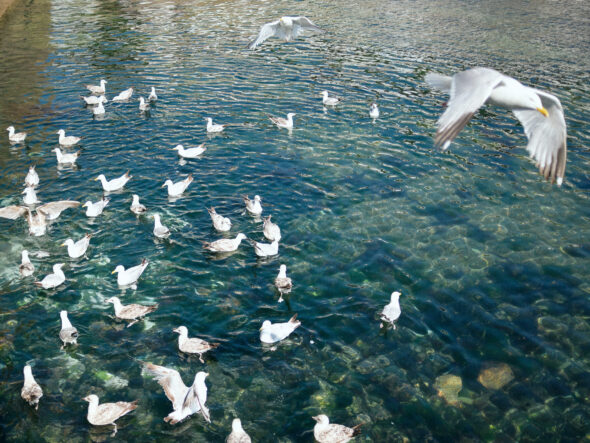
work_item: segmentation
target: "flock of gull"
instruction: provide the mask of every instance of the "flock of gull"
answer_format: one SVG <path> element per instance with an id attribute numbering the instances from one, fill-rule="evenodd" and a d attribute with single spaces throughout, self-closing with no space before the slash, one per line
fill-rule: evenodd
<path id="1" fill-rule="evenodd" d="M 451 77 L 431 73 L 426 76 L 427 84 L 451 95 L 439 121 L 434 144 L 445 150 L 480 108 L 487 103 L 495 104 L 512 110 L 523 126 L 528 140 L 527 150 L 544 177 L 559 184 L 563 181 L 566 159 L 566 126 L 560 101 L 551 94 L 525 86 L 516 80 L 489 68 L 475 68 L 456 73 Z M 209 423 L 211 419 L 206 403 L 207 399 L 206 372 L 198 371 L 190 386 L 186 386 L 177 370 L 142 361 L 145 372 L 155 378 L 172 404 L 172 411 L 164 420 L 173 425 L 198 412 Z M 25 179 L 23 204 L 0 208 L 0 217 L 14 220 L 26 216 L 30 234 L 35 236 L 45 235 L 49 222 L 56 220 L 62 212 L 80 205 L 79 201 L 61 200 L 40 205 L 35 189 L 40 183 L 35 167 L 31 166 Z M 322 31 L 306 17 L 284 17 L 262 26 L 258 36 L 248 47 L 253 50 L 271 36 L 288 41 L 294 39 L 305 31 Z M 116 420 L 138 408 L 137 402 L 100 403 L 97 395 L 88 395 L 83 399 L 88 402 L 87 420 L 97 426 L 112 425 L 117 432 Z M 331 423 L 324 414 L 315 417 L 314 436 L 318 442 L 346 442 L 358 434 L 360 425 L 349 427 Z M 83 206 L 87 217 L 99 217 L 110 202 L 107 193 L 123 189 L 132 177 L 128 172 L 109 181 L 102 173 L 95 180 L 102 182 L 103 198 L 95 202 L 86 201 Z M 274 344 L 287 338 L 301 324 L 295 313 L 287 322 L 275 323 L 265 320 L 260 329 L 260 342 Z M 269 243 L 252 241 L 255 254 L 261 258 L 278 255 L 281 231 L 269 215 L 263 218 L 263 234 Z M 159 305 L 123 304 L 117 296 L 105 300 L 114 306 L 115 317 L 127 322 L 128 328 L 157 309 Z M 203 364 L 203 354 L 220 346 L 197 337 L 190 338 L 186 326 L 178 326 L 172 330 L 178 334 L 178 348 L 182 353 L 196 355 Z M 58 164 L 75 164 L 81 152 L 68 152 L 82 140 L 59 129 L 59 147 L 54 149 Z M 144 258 L 140 264 L 129 268 L 119 265 L 113 270 L 119 286 L 134 288 L 150 262 Z M 24 385 L 21 392 L 22 398 L 37 408 L 44 391 L 33 377 L 31 365 L 24 366 Z M 92 95 L 82 98 L 98 117 L 105 113 L 107 81 L 101 80 L 99 85 L 86 86 Z M 204 243 L 204 249 L 214 254 L 235 252 L 247 235 L 239 233 L 233 238 L 224 238 Z M 62 243 L 71 259 L 84 258 L 93 235 L 89 233 L 77 240 L 69 238 Z M 382 325 L 394 325 L 401 313 L 399 300 L 400 292 L 395 291 L 380 314 Z M 60 314 L 62 347 L 76 344 L 80 334 L 68 319 L 68 312 L 64 309 Z M 56 289 L 66 281 L 62 263 L 53 264 L 53 272 L 34 284 L 46 290 Z M 175 182 L 167 179 L 163 185 L 169 197 L 180 197 L 194 180 L 190 173 L 185 179 Z M 286 264 L 281 264 L 274 284 L 280 294 L 279 302 L 292 290 L 293 283 L 286 273 Z M 218 213 L 215 208 L 207 208 L 214 227 L 218 232 L 228 232 L 233 227 L 230 219 Z M 235 417 L 227 442 L 249 442 L 250 438 L 242 427 L 240 419 Z M 244 198 L 245 211 L 258 218 L 263 211 L 260 195 Z M 188 159 L 197 158 L 207 151 L 203 145 L 187 149 L 181 144 L 174 148 L 180 157 Z M 163 225 L 159 214 L 154 213 L 153 236 L 165 239 L 171 235 L 170 229 Z M 27 251 L 23 250 L 19 271 L 23 278 L 36 273 Z M 293 129 L 295 113 L 289 112 L 286 118 L 269 117 L 278 128 Z M 148 214 L 148 210 L 134 193 L 129 210 L 139 216 Z M 139 98 L 139 112 L 149 112 L 150 106 L 158 98 L 153 86 L 147 100 Z M 12 144 L 24 143 L 27 135 L 11 126 L 7 129 Z M 336 107 L 342 101 L 323 90 L 322 100 L 323 106 Z M 215 124 L 211 118 L 207 118 L 207 133 L 224 132 L 226 125 Z M 132 98 L 134 90 L 129 87 L 111 100 L 125 102 Z M 379 108 L 374 102 L 369 109 L 370 118 L 379 119 Z"/>

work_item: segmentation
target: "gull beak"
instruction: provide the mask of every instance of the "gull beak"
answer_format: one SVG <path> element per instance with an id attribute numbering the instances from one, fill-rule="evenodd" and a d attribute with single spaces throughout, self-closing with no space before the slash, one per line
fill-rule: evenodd
<path id="1" fill-rule="evenodd" d="M 87 207 L 88 206 L 86 202 L 83 206 L 82 204 L 82 207 Z"/>
<path id="2" fill-rule="evenodd" d="M 116 270 L 115 270 L 111 272 L 111 274 L 115 274 L 116 272 Z"/>
<path id="3" fill-rule="evenodd" d="M 162 188 L 166 187 L 166 184 L 164 184 L 161 186 Z"/>
<path id="4" fill-rule="evenodd" d="M 98 181 L 99 180 L 98 177 L 94 179 L 94 181 Z"/>
<path id="5" fill-rule="evenodd" d="M 316 416 L 311 417 L 317 422 L 319 422 L 319 418 L 320 417 Z"/>
<path id="6" fill-rule="evenodd" d="M 60 245 L 61 247 L 66 246 L 66 245 L 67 244 L 63 243 Z"/>
<path id="7" fill-rule="evenodd" d="M 179 333 L 178 328 L 174 328 L 172 331 L 176 333 Z"/>
<path id="8" fill-rule="evenodd" d="M 539 108 L 537 108 L 537 112 L 538 111 L 546 117 L 549 117 L 549 114 L 547 110 L 543 107 Z"/>

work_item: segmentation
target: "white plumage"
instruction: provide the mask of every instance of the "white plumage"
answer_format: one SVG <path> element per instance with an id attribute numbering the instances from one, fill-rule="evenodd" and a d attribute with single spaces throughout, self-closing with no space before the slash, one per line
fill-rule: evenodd
<path id="1" fill-rule="evenodd" d="M 40 281 L 36 281 L 35 284 L 45 289 L 53 289 L 65 282 L 65 275 L 61 269 L 64 265 L 64 263 L 53 264 L 53 272 L 47 275 Z"/>
<path id="2" fill-rule="evenodd" d="M 73 146 L 78 143 L 81 139 L 80 137 L 72 136 L 66 136 L 65 134 L 65 130 L 61 129 L 56 132 L 59 136 L 59 144 L 62 146 L 69 147 Z"/>
<path id="3" fill-rule="evenodd" d="M 106 87 L 105 85 L 109 82 L 105 81 L 107 80 L 101 79 L 99 85 L 86 85 L 86 87 L 92 94 L 99 95 L 104 95 L 106 92 Z"/>
<path id="4" fill-rule="evenodd" d="M 101 173 L 95 180 L 99 180 L 101 182 L 103 190 L 106 192 L 111 192 L 119 190 L 123 188 L 128 181 L 133 177 L 129 175 L 129 171 L 128 171 L 120 177 L 109 180 L 105 179 L 107 178 Z"/>
<path id="5" fill-rule="evenodd" d="M 56 153 L 57 162 L 60 164 L 75 164 L 80 154 L 80 150 L 74 153 L 62 153 L 61 149 L 56 147 L 52 150 Z"/>
<path id="6" fill-rule="evenodd" d="M 15 133 L 15 129 L 12 125 L 7 128 L 7 130 L 9 133 L 9 141 L 12 143 L 20 143 L 25 141 L 27 134 L 28 133 L 24 132 Z"/>
<path id="7" fill-rule="evenodd" d="M 222 216 L 216 212 L 215 208 L 211 207 L 213 208 L 208 208 L 208 211 L 212 220 L 214 228 L 218 231 L 223 232 L 229 231 L 231 228 L 231 222 L 229 218 Z"/>
<path id="8" fill-rule="evenodd" d="M 117 282 L 119 286 L 129 286 L 135 284 L 138 280 L 150 262 L 146 259 L 143 259 L 140 265 L 135 266 L 127 269 L 127 271 L 122 265 L 118 265 L 112 273 L 112 274 L 117 273 Z"/>
<path id="9" fill-rule="evenodd" d="M 179 156 L 183 158 L 192 159 L 197 157 L 205 152 L 207 148 L 204 147 L 204 143 L 194 148 L 185 149 L 183 145 L 180 144 L 172 149 L 177 151 Z"/>
<path id="10" fill-rule="evenodd" d="M 132 86 L 129 88 L 121 92 L 116 96 L 111 100 L 113 101 L 124 101 L 129 100 L 132 96 L 134 91 Z"/>
<path id="11" fill-rule="evenodd" d="M 257 38 L 248 45 L 248 49 L 253 49 L 271 37 L 276 37 L 287 41 L 294 40 L 306 30 L 323 31 L 310 20 L 304 16 L 283 16 L 278 20 L 264 24 L 260 29 Z"/>
<path id="12" fill-rule="evenodd" d="M 189 174 L 186 179 L 178 182 L 174 183 L 170 180 L 166 180 L 162 187 L 167 187 L 168 196 L 173 197 L 181 196 L 192 182 L 193 178 L 192 174 Z"/>
<path id="13" fill-rule="evenodd" d="M 60 246 L 67 246 L 68 254 L 70 258 L 78 258 L 84 255 L 86 252 L 90 242 L 91 234 L 87 234 L 76 242 L 69 238 Z"/>
<path id="14" fill-rule="evenodd" d="M 88 201 L 82 206 L 87 208 L 85 214 L 89 217 L 95 217 L 101 214 L 106 206 L 107 206 L 110 200 L 104 196 L 101 200 L 94 203 L 90 201 Z"/>
<path id="15" fill-rule="evenodd" d="M 381 314 L 381 320 L 384 322 L 389 323 L 393 326 L 394 330 L 396 327 L 394 322 L 398 319 L 401 314 L 401 308 L 399 302 L 400 292 L 394 291 L 391 295 L 390 299 L 390 303 L 385 306 Z"/>
<path id="16" fill-rule="evenodd" d="M 260 338 L 261 342 L 271 344 L 282 340 L 288 337 L 295 329 L 302 324 L 296 319 L 297 315 L 296 313 L 288 322 L 272 324 L 268 319 L 264 321 L 260 330 Z"/>
<path id="17" fill-rule="evenodd" d="M 162 225 L 159 214 L 155 214 L 153 215 L 154 221 L 154 226 L 153 233 L 156 237 L 161 238 L 166 238 L 170 236 L 170 231 L 166 226 Z"/>

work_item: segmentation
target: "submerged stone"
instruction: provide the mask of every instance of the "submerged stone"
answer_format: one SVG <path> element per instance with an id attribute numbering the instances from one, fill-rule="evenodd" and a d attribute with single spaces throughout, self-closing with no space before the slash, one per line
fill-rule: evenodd
<path id="1" fill-rule="evenodd" d="M 438 377 L 435 381 L 434 386 L 438 390 L 438 395 L 442 397 L 450 404 L 454 405 L 458 405 L 460 402 L 458 398 L 458 395 L 462 388 L 462 379 L 458 376 L 451 374 L 446 374 Z"/>
<path id="2" fill-rule="evenodd" d="M 489 366 L 485 369 L 482 369 L 478 377 L 478 380 L 482 385 L 488 389 L 500 389 L 514 379 L 514 376 L 510 366 L 504 363 Z"/>

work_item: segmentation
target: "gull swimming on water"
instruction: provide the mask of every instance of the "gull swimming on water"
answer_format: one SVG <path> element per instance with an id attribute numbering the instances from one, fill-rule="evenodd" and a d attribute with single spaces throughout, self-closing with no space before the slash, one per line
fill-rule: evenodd
<path id="1" fill-rule="evenodd" d="M 149 103 L 146 103 L 144 97 L 141 96 L 139 99 L 139 108 L 140 112 L 144 112 L 149 111 L 150 107 Z"/>
<path id="2" fill-rule="evenodd" d="M 19 267 L 19 271 L 22 277 L 27 277 L 33 274 L 35 269 L 29 258 L 27 250 L 23 250 L 22 253 L 21 264 Z"/>
<path id="3" fill-rule="evenodd" d="M 15 133 L 15 128 L 12 126 L 10 126 L 6 129 L 9 133 L 9 141 L 13 143 L 20 143 L 25 141 L 27 134 L 28 133 L 24 132 Z"/>
<path id="4" fill-rule="evenodd" d="M 378 106 L 376 103 L 372 103 L 370 109 L 369 114 L 372 119 L 376 119 L 378 118 L 380 114 Z"/>
<path id="5" fill-rule="evenodd" d="M 94 180 L 100 180 L 102 187 L 105 192 L 111 192 L 119 190 L 123 188 L 128 181 L 133 177 L 129 175 L 129 170 L 126 173 L 119 177 L 111 180 L 107 180 L 103 174 L 101 174 Z"/>
<path id="6" fill-rule="evenodd" d="M 66 310 L 62 310 L 60 313 L 61 323 L 61 328 L 59 336 L 63 343 L 62 350 L 66 344 L 77 344 L 77 339 L 79 335 L 77 330 L 71 323 L 68 318 L 68 314 Z"/>
<path id="7" fill-rule="evenodd" d="M 61 149 L 56 147 L 52 150 L 56 153 L 56 156 L 58 164 L 75 164 L 77 160 L 80 155 L 80 151 L 74 152 L 76 153 L 62 153 Z"/>
<path id="8" fill-rule="evenodd" d="M 131 402 L 125 402 L 121 401 L 114 403 L 104 403 L 99 405 L 99 397 L 93 394 L 86 397 L 82 398 L 89 403 L 88 407 L 87 418 L 88 422 L 94 425 L 99 426 L 112 425 L 114 429 L 111 437 L 117 433 L 117 426 L 115 422 L 117 419 L 136 409 L 137 407 L 138 400 Z"/>
<path id="9" fill-rule="evenodd" d="M 132 203 L 130 207 L 130 210 L 137 215 L 139 215 L 144 213 L 148 210 L 147 209 L 144 205 L 139 202 L 139 197 L 136 193 L 135 195 L 134 193 Z"/>
<path id="10" fill-rule="evenodd" d="M 549 181 L 562 185 L 566 164 L 567 149 L 566 144 L 566 126 L 563 110 L 559 99 L 553 95 L 537 89 L 525 86 L 513 78 L 489 68 L 478 67 L 456 73 L 451 77 L 431 73 L 426 76 L 426 82 L 433 87 L 450 94 L 447 108 L 438 121 L 438 126 L 435 138 L 435 145 L 445 150 L 482 105 L 489 103 L 510 109 L 521 123 L 528 138 L 527 150 L 536 163 L 540 173 Z"/>
<path id="11" fill-rule="evenodd" d="M 266 238 L 271 241 L 279 241 L 281 238 L 281 234 L 279 226 L 271 221 L 271 215 L 266 216 L 268 217 L 263 218 L 263 233 Z"/>
<path id="12" fill-rule="evenodd" d="M 144 366 L 146 370 L 150 375 L 154 376 L 164 391 L 168 399 L 172 402 L 173 410 L 164 420 L 172 425 L 178 423 L 187 417 L 200 411 L 205 420 L 210 423 L 211 421 L 208 408 L 205 405 L 207 398 L 207 388 L 205 383 L 205 379 L 209 374 L 203 371 L 196 373 L 192 387 L 187 387 L 184 383 L 180 375 L 176 370 L 152 364 L 153 363 L 145 363 Z"/>
<path id="13" fill-rule="evenodd" d="M 123 265 L 118 265 L 112 273 L 112 274 L 117 273 L 117 281 L 119 286 L 127 286 L 134 285 L 138 280 L 150 262 L 146 259 L 143 259 L 140 265 L 129 268 L 126 271 Z"/>
<path id="14" fill-rule="evenodd" d="M 97 95 L 101 95 L 105 94 L 106 90 L 105 84 L 109 83 L 105 80 L 101 79 L 100 81 L 100 85 L 86 85 L 86 88 L 93 94 Z"/>
<path id="15" fill-rule="evenodd" d="M 128 100 L 132 97 L 133 93 L 133 87 L 131 87 L 121 92 L 116 96 L 111 100 L 113 101 L 124 101 Z"/>
<path id="16" fill-rule="evenodd" d="M 170 230 L 165 226 L 161 223 L 159 214 L 153 214 L 154 222 L 154 226 L 153 233 L 156 237 L 161 238 L 166 238 L 170 236 Z"/>
<path id="17" fill-rule="evenodd" d="M 211 117 L 210 119 L 210 117 L 206 118 L 207 122 L 207 132 L 210 133 L 218 133 L 223 131 L 227 125 L 225 123 L 224 125 L 218 124 L 214 124 Z"/>
<path id="18" fill-rule="evenodd" d="M 245 234 L 240 233 L 233 239 L 220 239 L 213 242 L 204 242 L 204 248 L 212 252 L 232 252 L 236 250 L 239 246 L 242 240 L 247 238 Z"/>
<path id="19" fill-rule="evenodd" d="M 151 89 L 151 91 L 148 97 L 148 101 L 156 101 L 158 98 L 155 91 L 155 87 L 152 86 Z"/>
<path id="20" fill-rule="evenodd" d="M 26 177 L 25 178 L 25 186 L 30 187 L 36 187 L 39 183 L 39 177 L 36 171 L 35 170 L 35 165 L 29 166 L 29 170 Z"/>
<path id="21" fill-rule="evenodd" d="M 360 434 L 360 427 L 362 424 L 357 425 L 351 428 L 338 424 L 330 424 L 329 419 L 326 415 L 322 414 L 312 418 L 317 422 L 314 428 L 314 437 L 318 443 L 345 443 L 353 439 L 356 435 Z"/>
<path id="22" fill-rule="evenodd" d="M 65 134 L 65 130 L 61 129 L 56 132 L 56 134 L 59 134 L 59 143 L 61 146 L 70 147 L 76 145 L 81 139 L 81 137 L 71 136 L 66 136 Z"/>
<path id="23" fill-rule="evenodd" d="M 291 291 L 292 287 L 292 282 L 291 278 L 287 277 L 286 272 L 286 265 L 282 264 L 281 263 L 278 275 L 275 279 L 275 286 L 278 290 L 280 294 L 279 303 L 283 301 L 282 295 L 287 294 Z"/>
<path id="24" fill-rule="evenodd" d="M 257 195 L 255 195 L 254 200 L 250 200 L 248 196 L 244 196 L 243 198 L 246 208 L 246 209 L 250 214 L 255 215 L 260 215 L 262 212 L 261 201 L 261 197 Z"/>
<path id="25" fill-rule="evenodd" d="M 274 240 L 271 244 L 267 243 L 254 242 L 254 247 L 256 255 L 260 257 L 265 257 L 272 256 L 278 254 L 279 244 L 278 240 Z"/>
<path id="26" fill-rule="evenodd" d="M 202 339 L 198 338 L 188 338 L 188 329 L 184 326 L 180 326 L 172 330 L 179 334 L 178 345 L 180 351 L 189 354 L 195 354 L 199 355 L 199 360 L 204 363 L 202 356 L 205 353 L 210 350 L 218 347 L 220 343 L 210 343 Z"/>
<path id="27" fill-rule="evenodd" d="M 278 20 L 264 24 L 260 29 L 257 38 L 248 45 L 248 49 L 253 49 L 271 37 L 276 37 L 288 41 L 295 39 L 306 30 L 323 31 L 322 29 L 318 27 L 310 20 L 304 16 L 283 16 Z"/>
<path id="28" fill-rule="evenodd" d="M 151 305 L 145 306 L 147 305 L 134 304 L 122 305 L 118 297 L 111 297 L 104 302 L 107 303 L 112 303 L 114 307 L 115 313 L 115 317 L 125 320 L 131 320 L 127 327 L 131 326 L 148 314 L 155 311 L 158 307 L 158 304 Z"/>
<path id="29" fill-rule="evenodd" d="M 232 420 L 232 431 L 226 439 L 226 443 L 251 443 L 251 439 L 249 435 L 245 432 L 241 425 L 241 421 L 238 417 Z"/>
<path id="30" fill-rule="evenodd" d="M 269 117 L 269 118 L 273 124 L 274 123 L 278 128 L 292 129 L 293 127 L 293 116 L 297 115 L 294 113 L 289 113 L 288 112 L 286 120 L 285 118 L 277 117 Z"/>
<path id="31" fill-rule="evenodd" d="M 23 198 L 23 202 L 27 205 L 31 206 L 41 202 L 37 199 L 37 197 L 36 193 L 33 187 L 26 187 L 22 193 L 26 195 Z"/>
<path id="32" fill-rule="evenodd" d="M 87 208 L 85 214 L 89 217 L 96 217 L 102 213 L 104 209 L 108 204 L 110 200 L 103 196 L 102 199 L 94 203 L 90 201 L 88 201 L 82 206 Z"/>
<path id="33" fill-rule="evenodd" d="M 107 98 L 103 95 L 98 96 L 94 95 L 92 95 L 87 97 L 83 96 L 80 96 L 81 99 L 83 99 L 86 105 L 97 105 L 101 103 L 106 103 L 108 102 Z"/>
<path id="34" fill-rule="evenodd" d="M 37 410 L 39 401 L 43 394 L 42 388 L 40 386 L 35 380 L 32 373 L 32 369 L 30 365 L 26 365 L 23 370 L 24 376 L 24 382 L 23 386 L 21 390 L 21 397 Z"/>
<path id="35" fill-rule="evenodd" d="M 192 174 L 189 174 L 186 179 L 178 182 L 174 183 L 170 180 L 166 180 L 162 187 L 167 187 L 168 197 L 176 197 L 182 195 L 188 187 L 192 182 L 193 178 Z"/>
<path id="36" fill-rule="evenodd" d="M 324 90 L 321 94 L 323 98 L 323 104 L 326 106 L 335 106 L 337 105 L 342 101 L 338 98 L 334 97 L 330 97 L 328 91 Z"/>
<path id="37" fill-rule="evenodd" d="M 105 113 L 105 109 L 102 103 L 99 103 L 96 107 L 92 108 L 92 111 L 95 116 L 104 115 Z"/>
<path id="38" fill-rule="evenodd" d="M 393 329 L 396 329 L 395 321 L 399 318 L 401 314 L 401 310 L 399 300 L 401 293 L 397 291 L 395 291 L 391 294 L 390 303 L 385 306 L 381 314 L 381 321 L 386 323 L 390 323 L 393 327 Z"/>
<path id="39" fill-rule="evenodd" d="M 297 320 L 297 314 L 295 314 L 288 322 L 272 324 L 268 319 L 264 321 L 260 330 L 260 340 L 264 343 L 270 344 L 278 342 L 288 337 L 295 329 L 301 325 L 301 322 Z"/>
<path id="40" fill-rule="evenodd" d="M 221 216 L 216 211 L 214 207 L 207 209 L 209 213 L 213 223 L 214 228 L 218 231 L 223 232 L 229 231 L 231 228 L 231 222 L 229 218 Z"/>
<path id="41" fill-rule="evenodd" d="M 207 148 L 204 147 L 204 144 L 200 144 L 200 145 L 194 148 L 185 149 L 183 145 L 180 144 L 171 149 L 177 151 L 179 156 L 183 158 L 191 159 L 196 158 L 205 152 Z"/>
<path id="42" fill-rule="evenodd" d="M 89 245 L 92 234 L 87 234 L 75 243 L 70 237 L 63 243 L 62 242 L 61 246 L 67 246 L 68 250 L 68 254 L 70 258 L 79 258 L 85 254 Z"/>
<path id="43" fill-rule="evenodd" d="M 64 265 L 64 263 L 53 264 L 53 273 L 47 275 L 40 281 L 33 282 L 38 286 L 39 286 L 45 289 L 53 289 L 65 282 L 65 275 L 61 269 Z"/>

